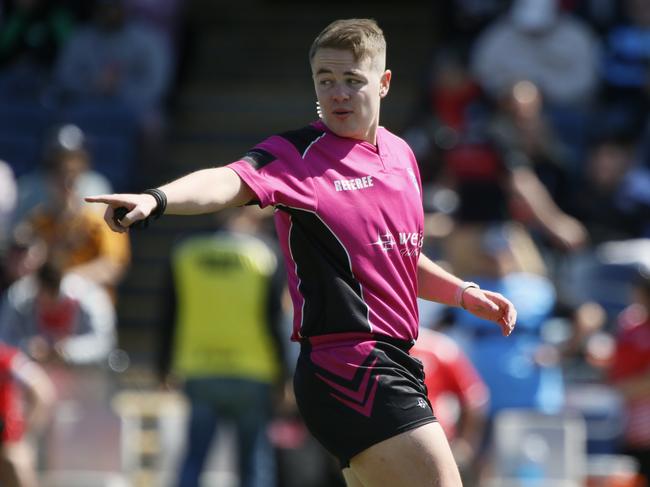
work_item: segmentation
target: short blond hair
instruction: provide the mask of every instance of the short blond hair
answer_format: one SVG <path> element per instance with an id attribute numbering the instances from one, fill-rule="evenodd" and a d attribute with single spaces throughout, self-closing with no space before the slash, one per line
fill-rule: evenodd
<path id="1" fill-rule="evenodd" d="M 383 31 L 374 19 L 358 19 L 354 18 L 337 20 L 329 24 L 314 40 L 309 51 L 309 60 L 312 61 L 317 51 L 322 48 L 340 49 L 350 51 L 353 55 L 356 62 L 366 58 L 373 59 L 380 56 L 382 67 L 385 63 L 386 43 Z"/>

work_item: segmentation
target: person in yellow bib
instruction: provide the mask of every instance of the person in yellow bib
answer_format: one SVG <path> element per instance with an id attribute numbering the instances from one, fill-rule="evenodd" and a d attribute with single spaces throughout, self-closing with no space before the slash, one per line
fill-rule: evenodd
<path id="1" fill-rule="evenodd" d="M 264 216 L 258 208 L 247 207 L 228 216 L 224 231 L 194 235 L 179 242 L 172 251 L 169 304 L 174 308 L 163 314 L 169 318 L 163 337 L 159 367 L 162 380 L 170 375 L 181 380 L 190 405 L 186 452 L 179 473 L 178 487 L 197 486 L 214 437 L 223 420 L 234 422 L 237 434 L 238 473 L 241 487 L 274 487 L 276 478 L 274 454 L 266 436 L 266 429 L 271 418 L 274 386 L 283 384 L 286 376 L 281 323 L 282 268 L 274 248 L 259 235 Z"/>

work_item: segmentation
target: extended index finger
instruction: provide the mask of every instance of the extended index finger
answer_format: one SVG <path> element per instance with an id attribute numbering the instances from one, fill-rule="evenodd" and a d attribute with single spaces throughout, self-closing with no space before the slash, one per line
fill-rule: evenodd
<path id="1" fill-rule="evenodd" d="M 110 207 L 121 206 L 132 206 L 133 202 L 129 200 L 118 195 L 98 195 L 94 196 L 85 197 L 84 201 L 91 203 L 102 203 L 112 206 Z"/>

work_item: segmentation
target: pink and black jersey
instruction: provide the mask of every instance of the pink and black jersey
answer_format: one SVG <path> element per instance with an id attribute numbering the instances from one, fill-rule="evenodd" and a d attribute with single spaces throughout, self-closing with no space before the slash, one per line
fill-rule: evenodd
<path id="1" fill-rule="evenodd" d="M 300 129 L 273 136 L 254 147 L 240 160 L 229 165 L 252 189 L 262 207 L 273 205 L 276 209 L 276 227 L 287 265 L 289 287 L 295 310 L 293 339 L 340 333 L 375 333 L 409 341 L 417 337 L 418 314 L 416 302 L 417 292 L 417 263 L 423 239 L 423 215 L 420 177 L 415 157 L 405 142 L 382 127 L 378 128 L 376 146 L 366 142 L 337 136 L 320 121 Z"/>

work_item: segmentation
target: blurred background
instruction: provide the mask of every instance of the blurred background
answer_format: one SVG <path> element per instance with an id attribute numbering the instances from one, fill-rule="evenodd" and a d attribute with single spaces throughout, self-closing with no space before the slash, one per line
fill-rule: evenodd
<path id="1" fill-rule="evenodd" d="M 467 486 L 642 487 L 650 469 L 650 0 L 477 0 L 330 2 L 323 4 L 285 0 L 2 0 L 0 7 L 0 405 L 1 440 L 0 483 L 11 486 L 343 486 L 335 461 L 312 440 L 299 419 L 288 383 L 297 345 L 289 342 L 291 310 L 282 280 L 276 278 L 274 234 L 267 214 L 165 218 L 127 236 L 112 234 L 102 222 L 103 209 L 83 204 L 81 197 L 97 193 L 143 191 L 199 168 L 228 164 L 271 134 L 301 127 L 317 117 L 307 53 L 315 34 L 337 17 L 373 17 L 388 39 L 387 65 L 394 72 L 390 95 L 383 103 L 381 124 L 403 137 L 417 155 L 423 180 L 426 218 L 425 252 L 458 275 L 505 294 L 519 308 L 519 328 L 505 341 L 494 328 L 460 310 L 421 302 L 422 336 L 416 349 L 429 375 L 429 396 L 448 435 Z M 186 317 L 193 303 L 182 300 L 194 285 L 258 300 L 230 305 L 225 300 L 194 313 L 243 334 L 245 322 L 269 335 L 259 343 L 257 370 L 238 373 L 230 359 L 212 367 L 211 386 L 201 386 Z M 247 234 L 258 243 L 223 240 L 194 260 L 191 251 L 216 230 Z M 241 356 L 232 333 L 208 333 L 203 341 L 215 343 L 213 356 Z M 197 389 L 231 401 L 224 410 L 199 417 Z M 251 259 L 258 274 L 231 280 L 232 260 Z M 252 424 L 267 444 L 264 467 L 258 466 L 263 449 L 243 444 Z"/>

